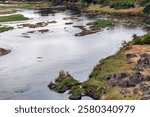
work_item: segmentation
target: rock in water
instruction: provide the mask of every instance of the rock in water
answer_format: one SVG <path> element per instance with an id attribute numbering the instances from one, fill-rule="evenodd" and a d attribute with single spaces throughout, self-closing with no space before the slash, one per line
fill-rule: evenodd
<path id="1" fill-rule="evenodd" d="M 70 89 L 74 86 L 78 85 L 80 83 L 72 77 L 67 71 L 66 74 L 64 70 L 61 70 L 59 73 L 59 74 L 58 78 L 55 79 L 55 83 L 51 82 L 48 84 L 48 86 L 50 89 L 55 91 L 59 93 L 63 93 Z"/>
<path id="2" fill-rule="evenodd" d="M 10 53 L 10 50 L 6 50 L 2 48 L 0 48 L 0 56 L 6 55 L 6 54 Z"/>
<path id="3" fill-rule="evenodd" d="M 69 99 L 72 100 L 81 100 L 81 95 L 79 94 L 77 95 L 73 95 L 69 96 Z"/>

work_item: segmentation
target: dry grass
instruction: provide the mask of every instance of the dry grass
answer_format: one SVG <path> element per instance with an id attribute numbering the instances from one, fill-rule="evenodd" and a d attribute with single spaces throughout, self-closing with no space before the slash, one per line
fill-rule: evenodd
<path id="1" fill-rule="evenodd" d="M 132 62 L 136 62 L 140 59 L 140 55 L 145 54 L 143 53 L 150 54 L 150 46 L 148 45 L 133 45 L 132 48 L 125 53 L 126 54 L 134 53 L 137 57 L 132 58 L 131 60 Z"/>
<path id="2" fill-rule="evenodd" d="M 8 14 L 16 12 L 13 10 L 4 9 L 0 9 L 0 14 Z"/>
<path id="3" fill-rule="evenodd" d="M 108 6 L 104 6 L 104 7 L 100 5 L 90 5 L 87 9 L 87 11 L 92 12 L 97 12 L 109 14 L 127 14 L 140 15 L 143 9 L 143 7 L 137 7 L 137 6 L 134 8 L 125 9 L 121 9 L 117 10 L 113 8 L 111 8 Z"/>

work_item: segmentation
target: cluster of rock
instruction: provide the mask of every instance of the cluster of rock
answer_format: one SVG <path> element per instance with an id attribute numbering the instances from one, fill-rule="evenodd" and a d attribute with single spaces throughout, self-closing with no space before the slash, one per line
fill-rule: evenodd
<path id="1" fill-rule="evenodd" d="M 64 17 L 63 20 L 74 20 L 79 18 L 73 17 Z"/>
<path id="2" fill-rule="evenodd" d="M 0 56 L 6 55 L 6 54 L 10 53 L 10 50 L 7 50 L 3 48 L 0 48 Z"/>
<path id="3" fill-rule="evenodd" d="M 49 24 L 54 23 L 58 23 L 55 21 L 47 21 L 45 22 L 40 22 L 33 24 L 28 23 L 26 24 L 22 24 L 16 25 L 20 28 L 26 27 L 31 28 L 35 28 L 44 27 L 48 25 Z"/>
<path id="4" fill-rule="evenodd" d="M 83 36 L 91 34 L 98 32 L 99 31 L 92 31 L 86 28 L 84 27 L 86 26 L 74 26 L 72 27 L 78 28 L 82 31 L 80 32 L 75 34 L 75 36 Z"/>
<path id="5" fill-rule="evenodd" d="M 106 78 L 107 81 L 112 87 L 117 86 L 122 88 L 123 89 L 119 92 L 122 94 L 130 93 L 130 91 L 126 89 L 128 88 L 131 87 L 133 88 L 133 94 L 135 94 L 140 91 L 141 92 L 142 92 L 141 98 L 139 99 L 150 99 L 150 75 L 147 75 L 146 76 L 141 73 L 143 71 L 144 71 L 146 68 L 149 74 L 150 74 L 150 55 L 148 54 L 142 54 L 140 58 L 137 62 L 133 70 L 133 73 L 129 74 L 130 73 L 123 73 L 109 74 Z M 131 58 L 136 57 L 135 55 L 127 55 L 127 58 Z"/>
<path id="6" fill-rule="evenodd" d="M 35 30 L 29 31 L 26 33 L 22 33 L 22 37 L 26 38 L 30 38 L 32 37 L 28 34 L 36 33 L 37 32 L 41 33 L 45 33 L 49 32 L 49 29 L 42 29 L 38 30 Z M 51 30 L 51 32 L 52 32 L 52 31 Z"/>
<path id="7" fill-rule="evenodd" d="M 79 100 L 83 97 L 86 96 L 90 97 L 95 100 L 101 99 L 100 98 L 100 94 L 102 94 L 103 90 L 103 88 L 99 88 L 98 91 L 96 87 L 92 86 L 88 85 L 90 86 L 86 86 L 82 87 L 81 85 L 77 86 L 79 88 L 74 90 L 76 90 L 76 92 L 74 92 L 72 88 L 70 91 L 70 95 L 71 94 L 69 97 L 69 99 L 74 100 Z"/>

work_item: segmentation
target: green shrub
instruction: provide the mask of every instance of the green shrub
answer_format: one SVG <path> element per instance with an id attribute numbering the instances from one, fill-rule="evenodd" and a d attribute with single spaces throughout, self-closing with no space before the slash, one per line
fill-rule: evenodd
<path id="1" fill-rule="evenodd" d="M 112 25 L 112 21 L 110 20 L 102 19 L 98 19 L 94 22 L 92 22 L 85 24 L 89 26 L 91 26 L 89 27 L 93 30 L 99 30 L 101 28 L 105 28 Z"/>
<path id="2" fill-rule="evenodd" d="M 130 0 L 118 0 L 116 1 L 111 3 L 110 6 L 111 8 L 118 9 L 127 9 L 133 7 L 135 7 L 134 2 L 133 2 Z"/>
<path id="3" fill-rule="evenodd" d="M 142 6 L 146 5 L 146 4 L 150 3 L 150 0 L 138 0 L 138 3 Z"/>
<path id="4" fill-rule="evenodd" d="M 150 14 L 150 3 L 148 4 L 147 4 L 144 8 L 143 12 L 147 14 Z"/>
<path id="5" fill-rule="evenodd" d="M 136 36 L 133 40 L 133 44 L 142 45 L 146 44 L 150 44 L 150 33 L 149 33 L 145 34 L 146 35 L 139 37 L 140 36 Z"/>

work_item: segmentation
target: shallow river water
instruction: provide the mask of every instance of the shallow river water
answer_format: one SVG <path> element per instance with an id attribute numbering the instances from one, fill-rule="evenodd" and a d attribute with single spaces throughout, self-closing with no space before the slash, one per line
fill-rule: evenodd
<path id="1" fill-rule="evenodd" d="M 19 10 L 18 12 L 32 19 L 26 21 L 14 22 L 0 23 L 3 25 L 7 25 L 15 27 L 15 29 L 10 31 L 6 32 L 0 34 L 0 47 L 6 48 L 11 50 L 11 53 L 0 58 L 0 99 L 63 99 L 68 99 L 68 94 L 58 94 L 54 92 L 49 90 L 47 86 L 49 82 L 54 80 L 57 76 L 59 71 L 63 69 L 63 70 L 68 71 L 75 78 L 80 81 L 85 81 L 88 77 L 92 70 L 99 60 L 115 53 L 120 47 L 122 42 L 131 40 L 133 34 L 141 35 L 146 32 L 142 28 L 138 26 L 134 27 L 127 27 L 121 24 L 120 24 L 109 30 L 105 29 L 103 31 L 93 34 L 78 37 L 74 36 L 77 32 L 80 32 L 80 29 L 72 27 L 78 25 L 84 25 L 88 22 L 93 20 L 86 17 L 81 15 L 81 16 L 72 15 L 70 11 L 52 13 L 46 14 L 42 14 L 37 10 Z M 27 27 L 23 28 L 17 28 L 17 24 L 28 23 L 35 23 L 45 21 L 54 21 L 54 19 L 58 23 L 53 23 L 46 26 L 32 29 Z M 36 32 L 32 34 L 28 34 L 29 38 L 23 37 L 23 34 L 29 31 L 34 31 L 41 29 L 49 29 L 49 32 L 41 33 L 36 31 Z M 64 20 L 63 18 L 72 16 L 74 19 Z M 68 22 L 73 22 L 73 24 L 69 25 L 64 24 Z M 86 100 L 90 98 L 85 97 Z"/>

